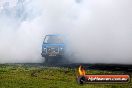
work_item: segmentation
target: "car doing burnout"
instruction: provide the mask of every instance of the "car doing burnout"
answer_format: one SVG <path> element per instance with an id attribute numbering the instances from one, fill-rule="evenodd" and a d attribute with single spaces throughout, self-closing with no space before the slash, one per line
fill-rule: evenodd
<path id="1" fill-rule="evenodd" d="M 55 63 L 58 59 L 60 59 L 58 60 L 63 59 L 64 55 L 64 49 L 65 51 L 64 47 L 65 48 L 64 40 L 64 36 L 59 34 L 49 34 L 51 35 L 46 35 L 43 42 L 42 47 L 42 54 L 41 52 L 42 57 L 46 58 L 45 59 L 46 64 L 47 63 L 50 61 L 51 63 L 51 61 L 55 61 Z"/>

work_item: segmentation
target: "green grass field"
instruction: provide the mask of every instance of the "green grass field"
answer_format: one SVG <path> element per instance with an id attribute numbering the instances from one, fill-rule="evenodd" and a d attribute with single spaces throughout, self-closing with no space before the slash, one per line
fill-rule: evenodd
<path id="1" fill-rule="evenodd" d="M 128 83 L 120 84 L 87 84 L 81 85 L 77 84 L 76 79 L 76 73 L 75 69 L 66 68 L 52 67 L 38 67 L 32 66 L 14 65 L 6 65 L 2 64 L 4 65 L 0 65 L 0 88 L 132 88 L 132 82 Z M 117 72 L 107 71 L 93 70 L 89 70 L 88 69 L 87 74 L 95 73 L 93 74 L 109 74 L 114 73 L 119 74 L 123 74 L 123 72 Z M 129 74 L 131 74 L 130 72 Z"/>

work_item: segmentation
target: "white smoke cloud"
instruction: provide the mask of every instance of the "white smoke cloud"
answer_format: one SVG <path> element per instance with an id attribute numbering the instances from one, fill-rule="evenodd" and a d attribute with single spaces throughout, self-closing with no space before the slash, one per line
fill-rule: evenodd
<path id="1" fill-rule="evenodd" d="M 70 42 L 71 50 L 74 54 L 74 58 L 68 58 L 75 62 L 98 63 L 112 63 L 131 64 L 132 62 L 131 58 L 132 58 L 131 52 L 132 50 L 132 32 L 131 28 L 132 12 L 131 0 L 74 0 L 26 0 L 24 3 L 24 10 L 19 17 L 15 16 L 15 12 L 11 15 L 2 14 L 0 17 L 0 42 L 1 40 L 0 47 L 0 62 L 4 63 L 11 62 L 42 62 L 41 53 L 41 47 L 44 35 L 48 34 L 57 33 L 65 34 L 68 38 Z"/>

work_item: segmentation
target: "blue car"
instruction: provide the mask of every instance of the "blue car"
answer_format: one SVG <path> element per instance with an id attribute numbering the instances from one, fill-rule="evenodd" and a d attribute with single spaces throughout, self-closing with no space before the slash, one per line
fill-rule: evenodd
<path id="1" fill-rule="evenodd" d="M 46 64 L 47 63 L 52 62 L 57 62 L 62 60 L 63 58 L 64 60 L 65 46 L 64 41 L 65 43 L 64 39 L 65 40 L 63 35 L 57 34 L 49 34 L 51 35 L 46 35 L 43 42 L 42 47 L 42 54 L 41 52 L 42 57 L 46 58 L 45 59 Z"/>

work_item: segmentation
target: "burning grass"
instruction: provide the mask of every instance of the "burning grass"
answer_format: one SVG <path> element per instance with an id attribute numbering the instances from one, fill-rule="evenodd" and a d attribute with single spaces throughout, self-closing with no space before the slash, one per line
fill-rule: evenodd
<path id="1" fill-rule="evenodd" d="M 33 66 L 15 65 L 0 65 L 0 88 L 130 88 L 132 87 L 132 83 L 128 84 L 94 84 L 78 85 L 76 81 L 76 73 L 75 69 L 51 67 L 37 67 Z M 115 72 L 109 71 L 91 70 L 89 70 L 85 72 L 88 74 L 93 74 L 91 73 L 100 74 L 110 74 Z M 119 73 L 121 72 L 117 72 L 115 73 Z"/>

